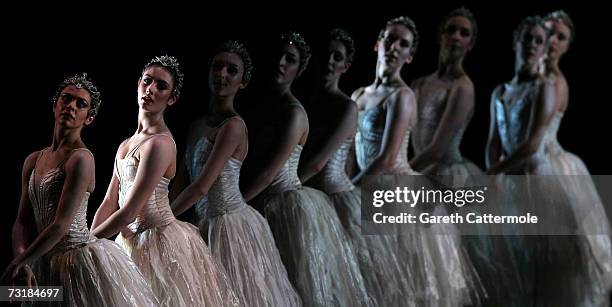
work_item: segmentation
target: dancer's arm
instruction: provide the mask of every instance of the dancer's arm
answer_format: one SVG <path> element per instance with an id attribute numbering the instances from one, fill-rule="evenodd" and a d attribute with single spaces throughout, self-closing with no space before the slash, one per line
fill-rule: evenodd
<path id="1" fill-rule="evenodd" d="M 230 118 L 219 130 L 216 136 L 214 144 L 209 157 L 196 180 L 195 180 L 184 189 L 172 203 L 172 210 L 175 215 L 179 215 L 186 211 L 205 195 L 207 194 L 210 188 L 217 179 L 230 158 L 234 155 L 241 142 L 246 138 L 245 131 L 245 127 L 243 121 L 237 118 Z"/>
<path id="2" fill-rule="evenodd" d="M 140 159 L 138 167 L 132 187 L 126 197 L 124 205 L 113 213 L 110 217 L 94 228 L 92 232 L 96 237 L 105 238 L 113 236 L 134 220 L 143 207 L 147 202 L 164 174 L 176 159 L 176 152 L 172 140 L 168 137 L 156 136 L 144 143 L 139 150 L 140 152 Z M 117 196 L 118 194 L 118 180 L 116 184 Z"/>

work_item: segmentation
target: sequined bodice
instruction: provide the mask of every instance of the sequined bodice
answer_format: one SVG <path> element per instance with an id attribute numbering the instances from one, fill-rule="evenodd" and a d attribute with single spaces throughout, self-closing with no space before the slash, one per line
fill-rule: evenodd
<path id="1" fill-rule="evenodd" d="M 130 231 L 137 233 L 141 232 L 149 228 L 167 225 L 175 219 L 169 204 L 168 189 L 170 179 L 161 176 L 160 182 L 156 186 L 145 204 L 141 210 L 137 215 L 136 219 L 127 226 Z M 116 159 L 115 169 L 119 182 L 119 206 L 122 207 L 125 205 L 126 199 L 133 186 L 138 168 L 139 164 L 139 160 L 131 154 L 128 153 L 124 159 Z M 144 142 L 149 139 L 145 139 Z"/>
<path id="2" fill-rule="evenodd" d="M 269 187 L 266 189 L 266 193 L 279 193 L 284 191 L 297 189 L 301 187 L 301 183 L 299 179 L 297 170 L 301 152 L 303 148 L 298 143 L 294 148 L 290 156 L 284 164 L 279 172 L 275 177 Z"/>
<path id="3" fill-rule="evenodd" d="M 382 146 L 383 133 L 386 122 L 386 115 L 387 111 L 385 105 L 381 103 L 364 111 L 360 112 L 359 125 L 355 140 L 356 155 L 358 164 L 361 169 L 365 169 L 375 160 L 379 153 Z M 401 145 L 393 167 L 389 172 L 394 173 L 410 172 L 411 171 L 407 158 L 407 151 L 410 135 L 410 131 L 406 131 L 404 139 Z"/>
<path id="4" fill-rule="evenodd" d="M 40 183 L 36 185 L 34 178 L 36 170 L 34 169 L 30 176 L 28 188 L 29 199 L 32 205 L 36 227 L 39 233 L 52 223 L 55 217 L 65 179 L 65 173 L 62 166 L 50 170 L 40 179 Z M 56 246 L 49 253 L 66 250 L 72 248 L 77 247 L 94 239 L 88 230 L 86 217 L 88 200 L 90 193 L 87 191 L 71 223 L 67 232 Z"/>
<path id="5" fill-rule="evenodd" d="M 502 97 L 496 97 L 495 104 L 497 125 L 502 146 L 504 153 L 507 155 L 515 151 L 520 143 L 524 140 L 528 131 L 530 121 L 533 110 L 533 103 L 535 100 L 533 89 L 535 89 L 532 84 L 527 84 L 520 87 L 508 84 L 504 85 L 506 91 L 511 90 L 516 91 L 516 94 L 512 95 L 510 100 L 504 102 Z"/>
<path id="6" fill-rule="evenodd" d="M 512 85 L 508 84 L 504 85 L 506 90 L 517 91 L 508 101 L 504 101 L 501 97 L 496 97 L 495 102 L 495 113 L 499 135 L 501 140 L 503 150 L 505 155 L 508 155 L 515 151 L 528 135 L 535 111 L 535 104 L 539 95 L 538 87 L 539 83 L 538 80 L 530 83 L 521 85 Z M 560 151 L 561 148 L 557 140 L 557 133 L 563 114 L 558 112 L 549 123 L 541 144 L 533 159 L 541 159 L 543 154 Z"/>
<path id="7" fill-rule="evenodd" d="M 209 142 L 204 139 L 197 139 L 195 142 L 188 144 L 185 153 L 185 162 L 189 177 L 189 182 L 195 181 L 201 173 L 206 161 L 208 157 L 207 149 Z M 208 194 L 197 201 L 194 206 L 198 221 L 205 219 L 205 213 L 208 206 Z"/>
<path id="8" fill-rule="evenodd" d="M 212 217 L 241 209 L 246 206 L 239 188 L 239 182 L 240 170 L 243 163 L 239 160 L 231 157 L 224 166 L 221 172 L 209 190 L 208 195 L 208 207 L 206 211 L 206 216 Z M 198 163 L 203 166 L 209 157 L 214 144 L 204 137 L 198 140 L 195 147 L 202 150 L 197 154 L 199 157 Z"/>
<path id="9" fill-rule="evenodd" d="M 433 140 L 437 129 L 441 121 L 447 106 L 448 100 L 448 91 L 441 90 L 430 93 L 420 93 L 418 100 L 418 118 L 416 127 L 413 133 L 413 143 L 416 155 L 422 152 Z M 469 122 L 467 120 L 460 128 L 453 131 L 453 135 L 448 147 L 448 151 L 444 153 L 442 160 L 450 163 L 462 161 L 462 159 L 459 147 L 466 128 Z"/>
<path id="10" fill-rule="evenodd" d="M 311 179 L 310 182 L 313 187 L 324 191 L 329 194 L 352 190 L 354 186 L 348 177 L 345 171 L 345 164 L 352 143 L 352 139 L 346 139 L 336 151 L 332 155 L 322 170 Z"/>

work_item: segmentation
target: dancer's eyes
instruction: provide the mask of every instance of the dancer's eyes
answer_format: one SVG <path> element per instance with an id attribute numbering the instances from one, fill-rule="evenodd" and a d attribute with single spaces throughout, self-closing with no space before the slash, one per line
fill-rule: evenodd
<path id="1" fill-rule="evenodd" d="M 224 63 L 218 62 L 214 62 L 212 66 L 212 70 L 215 72 L 221 71 L 224 65 L 222 64 Z"/>
<path id="2" fill-rule="evenodd" d="M 234 75 L 238 74 L 239 70 L 238 66 L 234 65 L 229 65 L 227 69 L 227 72 L 232 75 Z"/>
<path id="3" fill-rule="evenodd" d="M 168 83 L 162 80 L 158 80 L 157 83 L 157 89 L 161 91 L 161 90 L 165 90 L 169 88 L 169 87 Z"/>
<path id="4" fill-rule="evenodd" d="M 533 43 L 536 45 L 542 45 L 544 42 L 544 38 L 538 35 L 532 35 L 528 33 L 524 35 L 524 43 L 526 44 Z"/>
<path id="5" fill-rule="evenodd" d="M 61 98 L 64 103 L 69 103 L 73 98 L 74 97 L 70 94 L 64 93 L 66 94 L 62 94 Z"/>
<path id="6" fill-rule="evenodd" d="M 345 57 L 344 56 L 341 52 L 337 51 L 334 51 L 332 54 L 334 60 L 338 62 L 344 61 Z"/>
<path id="7" fill-rule="evenodd" d="M 567 39 L 567 38 L 563 33 L 559 33 L 558 35 L 558 39 L 559 41 L 563 41 Z"/>
<path id="8" fill-rule="evenodd" d="M 411 47 L 411 43 L 408 39 L 401 38 L 394 34 L 391 33 L 384 37 L 384 41 L 386 48 L 390 48 L 395 42 L 399 40 L 399 44 L 401 48 L 409 48 Z"/>
<path id="9" fill-rule="evenodd" d="M 292 63 L 293 64 L 297 62 L 297 57 L 294 55 L 290 53 L 286 53 L 285 55 L 285 59 L 288 63 Z"/>
<path id="10" fill-rule="evenodd" d="M 79 108 L 86 108 L 90 105 L 89 104 L 85 99 L 77 97 L 71 94 L 65 93 L 61 95 L 61 99 L 62 103 L 67 104 L 68 104 L 76 98 L 76 106 Z"/>
<path id="11" fill-rule="evenodd" d="M 540 45 L 544 43 L 544 39 L 543 39 L 540 37 L 536 37 L 535 39 L 535 43 L 538 45 Z"/>
<path id="12" fill-rule="evenodd" d="M 458 27 L 454 25 L 448 25 L 445 31 L 446 34 L 451 35 L 458 31 L 461 36 L 465 38 L 469 37 L 471 34 L 470 30 L 468 28 L 462 27 Z"/>
<path id="13" fill-rule="evenodd" d="M 83 99 L 79 98 L 78 100 L 77 98 L 77 107 L 82 108 L 87 108 L 89 105 L 87 101 Z"/>

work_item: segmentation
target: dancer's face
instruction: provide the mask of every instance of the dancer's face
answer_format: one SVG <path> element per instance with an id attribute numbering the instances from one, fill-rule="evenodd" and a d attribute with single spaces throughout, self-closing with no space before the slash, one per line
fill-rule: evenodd
<path id="1" fill-rule="evenodd" d="M 440 35 L 440 44 L 441 50 L 446 56 L 457 59 L 463 57 L 467 52 L 471 50 L 473 43 L 472 44 L 473 36 L 473 30 L 471 22 L 466 17 L 460 16 L 454 16 L 448 19 Z"/>
<path id="2" fill-rule="evenodd" d="M 292 44 L 282 44 L 281 47 L 277 64 L 277 68 L 275 72 L 275 79 L 276 83 L 281 84 L 291 83 L 298 75 L 300 66 L 300 59 L 301 61 L 299 50 Z"/>
<path id="3" fill-rule="evenodd" d="M 209 72 L 209 87 L 214 94 L 218 96 L 226 96 L 235 95 L 239 89 L 245 88 L 247 82 L 243 82 L 244 68 L 244 64 L 242 58 L 235 53 L 222 51 L 216 54 L 212 60 Z"/>
<path id="4" fill-rule="evenodd" d="M 347 57 L 347 51 L 345 46 L 341 41 L 336 40 L 329 41 L 327 50 L 325 54 L 327 61 L 322 63 L 323 78 L 327 80 L 334 80 L 340 78 L 341 75 L 347 71 L 350 66 Z"/>
<path id="5" fill-rule="evenodd" d="M 78 128 L 90 124 L 93 120 L 94 117 L 89 115 L 89 112 L 91 108 L 91 97 L 89 91 L 83 88 L 78 88 L 73 85 L 69 85 L 62 90 L 57 100 L 54 104 L 54 114 L 56 122 L 61 125 L 68 128 Z"/>
<path id="6" fill-rule="evenodd" d="M 403 25 L 392 25 L 387 27 L 383 34 L 382 38 L 380 38 L 375 48 L 378 54 L 378 61 L 389 69 L 395 70 L 396 69 L 401 69 L 402 65 L 410 63 L 412 59 L 411 51 L 413 46 L 414 37 L 413 32 Z"/>
<path id="7" fill-rule="evenodd" d="M 146 111 L 156 112 L 163 111 L 166 107 L 175 103 L 177 98 L 173 93 L 174 85 L 174 81 L 170 72 L 161 66 L 154 65 L 145 70 L 138 83 L 138 101 L 140 108 Z"/>
<path id="8" fill-rule="evenodd" d="M 517 44 L 516 51 L 523 61 L 524 65 L 534 66 L 535 65 L 539 65 L 541 61 L 545 55 L 546 49 L 546 39 L 547 39 L 545 30 L 540 26 L 533 26 L 526 29 L 522 32 L 521 38 Z"/>
<path id="9" fill-rule="evenodd" d="M 553 19 L 546 21 L 545 25 L 550 30 L 549 45 L 548 56 L 552 59 L 558 60 L 566 53 L 569 48 L 571 36 L 571 31 L 569 27 L 559 19 Z"/>

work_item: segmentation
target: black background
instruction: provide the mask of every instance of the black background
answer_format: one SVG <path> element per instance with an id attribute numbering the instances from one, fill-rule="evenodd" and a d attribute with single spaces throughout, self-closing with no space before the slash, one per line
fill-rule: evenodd
<path id="1" fill-rule="evenodd" d="M 50 145 L 52 138 L 51 98 L 58 84 L 70 73 L 87 71 L 101 89 L 103 102 L 99 115 L 92 127 L 84 129 L 83 137 L 96 159 L 96 190 L 90 199 L 89 216 L 90 221 L 105 192 L 112 173 L 115 152 L 121 141 L 133 134 L 137 125 L 136 87 L 143 65 L 154 55 L 168 54 L 177 56 L 184 66 L 185 84 L 180 102 L 167 111 L 166 120 L 176 139 L 180 155 L 183 151 L 185 134 L 190 122 L 206 112 L 209 93 L 207 83 L 208 61 L 215 46 L 224 40 L 232 38 L 244 40 L 251 51 L 256 69 L 252 86 L 257 86 L 257 61 L 272 50 L 270 41 L 283 30 L 295 29 L 305 34 L 306 41 L 314 43 L 331 28 L 342 27 L 354 36 L 357 49 L 354 65 L 341 80 L 340 87 L 349 94 L 358 87 L 371 83 L 374 79 L 375 55 L 373 48 L 378 33 L 388 19 L 402 15 L 413 17 L 421 36 L 420 46 L 412 64 L 404 67 L 403 77 L 409 83 L 415 78 L 434 71 L 437 63 L 436 33 L 439 21 L 451 10 L 463 5 L 472 10 L 478 22 L 480 33 L 474 49 L 466 58 L 465 67 L 476 87 L 476 109 L 474 117 L 465 135 L 461 151 L 479 166 L 484 167 L 484 152 L 489 122 L 489 97 L 495 85 L 512 79 L 514 68 L 514 54 L 512 50 L 512 33 L 522 17 L 562 9 L 570 14 L 577 28 L 576 40 L 560 64 L 570 84 L 570 103 L 559 133 L 560 142 L 565 148 L 581 157 L 593 174 L 610 174 L 609 152 L 604 147 L 609 129 L 607 123 L 610 118 L 609 78 L 597 76 L 609 59 L 609 29 L 605 25 L 606 13 L 599 8 L 576 1 L 568 2 L 551 1 L 445 2 L 424 1 L 417 3 L 376 1 L 360 7 L 349 4 L 322 4 L 293 3 L 271 4 L 269 9 L 222 2 L 222 7 L 198 8 L 176 8 L 173 3 L 158 4 L 140 3 L 129 11 L 122 8 L 76 7 L 28 13 L 14 21 L 3 21 L 5 59 L 2 66 L 9 68 L 4 83 L 3 125 L 6 199 L 1 214 L 2 253 L 0 268 L 4 269 L 10 260 L 10 235 L 18 204 L 22 163 L 28 154 Z M 308 71 L 294 83 L 294 91 L 304 103 L 312 86 L 313 73 Z M 266 103 L 247 93 L 238 94 L 237 100 L 242 109 L 257 108 L 265 117 Z"/>

